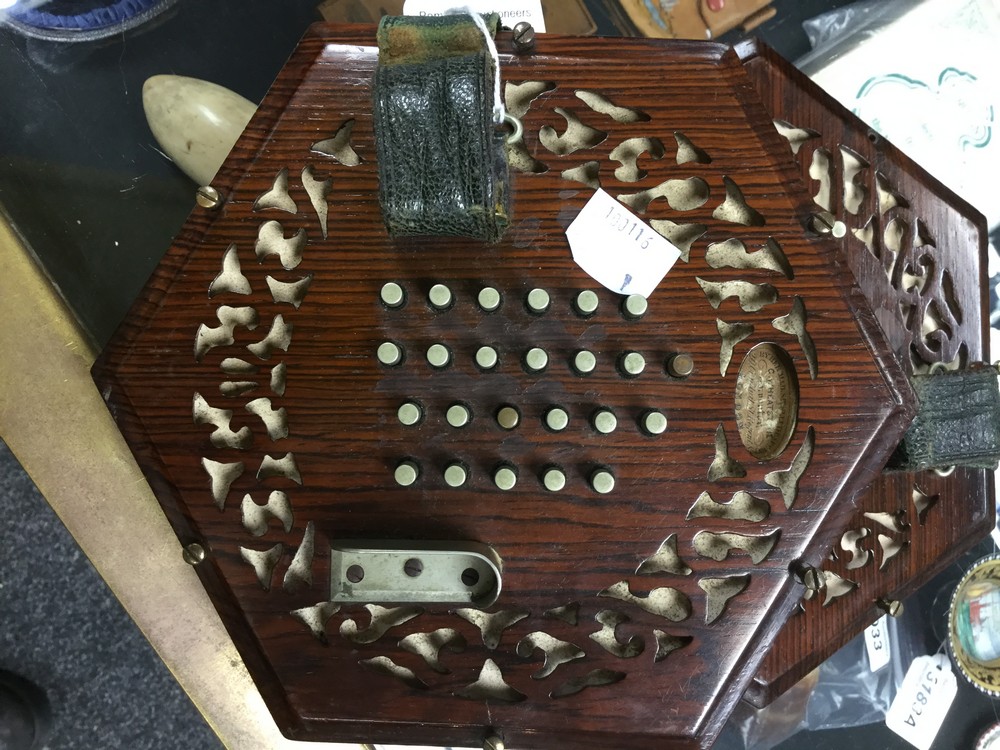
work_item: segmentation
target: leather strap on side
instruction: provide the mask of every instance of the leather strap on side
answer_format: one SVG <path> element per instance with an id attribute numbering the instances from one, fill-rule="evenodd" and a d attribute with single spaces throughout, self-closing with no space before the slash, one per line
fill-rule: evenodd
<path id="1" fill-rule="evenodd" d="M 891 471 L 913 471 L 927 469 L 946 469 L 956 466 L 995 469 L 1000 459 L 1000 394 L 996 368 L 980 365 L 966 370 L 941 372 L 936 374 L 914 376 L 912 382 L 919 402 L 918 413 L 886 467 Z"/>

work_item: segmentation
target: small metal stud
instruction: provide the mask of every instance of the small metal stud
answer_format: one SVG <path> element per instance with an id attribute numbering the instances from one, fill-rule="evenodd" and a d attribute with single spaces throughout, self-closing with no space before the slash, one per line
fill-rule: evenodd
<path id="1" fill-rule="evenodd" d="M 420 472 L 419 465 L 413 461 L 405 460 L 398 464 L 394 472 L 394 478 L 397 484 L 405 487 L 414 484 L 419 476 Z"/>
<path id="2" fill-rule="evenodd" d="M 661 412 L 657 410 L 651 410 L 644 413 L 640 420 L 640 428 L 647 434 L 653 436 L 659 435 L 666 431 L 668 423 L 666 416 Z"/>
<path id="3" fill-rule="evenodd" d="M 494 474 L 494 483 L 500 490 L 507 491 L 513 489 L 517 482 L 517 473 L 513 467 L 504 465 L 497 468 Z"/>
<path id="4" fill-rule="evenodd" d="M 536 37 L 534 29 L 530 23 L 522 21 L 518 23 L 513 27 L 512 40 L 513 47 L 516 53 L 521 54 L 525 54 L 530 52 L 534 49 Z"/>
<path id="5" fill-rule="evenodd" d="M 667 371 L 670 376 L 677 378 L 685 378 L 691 375 L 694 369 L 694 361 L 690 354 L 684 353 L 679 353 L 669 357 L 667 364 Z"/>
<path id="6" fill-rule="evenodd" d="M 637 352 L 627 352 L 620 358 L 619 365 L 620 369 L 623 375 L 627 377 L 637 377 L 644 371 L 646 363 L 643 355 Z"/>
<path id="7" fill-rule="evenodd" d="M 847 228 L 844 222 L 835 219 L 832 213 L 826 211 L 822 211 L 812 215 L 810 223 L 812 230 L 818 234 L 830 234 L 834 237 L 839 239 L 846 236 Z"/>
<path id="8" fill-rule="evenodd" d="M 569 420 L 569 416 L 567 412 L 560 407 L 551 407 L 545 414 L 544 418 L 546 427 L 555 432 L 559 432 L 567 428 Z"/>
<path id="9" fill-rule="evenodd" d="M 498 735 L 492 735 L 484 739 L 483 750 L 506 750 L 504 741 Z"/>
<path id="10" fill-rule="evenodd" d="M 445 483 L 449 486 L 455 488 L 461 487 L 466 483 L 468 476 L 465 466 L 458 462 L 452 462 L 447 465 L 444 471 L 443 475 Z"/>
<path id="11" fill-rule="evenodd" d="M 564 472 L 557 467 L 549 467 L 543 473 L 542 482 L 546 490 L 553 492 L 561 491 L 566 486 L 566 477 Z"/>
<path id="12" fill-rule="evenodd" d="M 885 598 L 876 599 L 875 605 L 883 612 L 891 617 L 896 618 L 901 617 L 904 611 L 904 606 L 902 601 Z"/>
<path id="13" fill-rule="evenodd" d="M 380 297 L 382 301 L 387 307 L 395 309 L 401 307 L 405 301 L 405 293 L 402 287 L 398 283 L 392 282 L 387 282 L 381 288 L 380 293 Z"/>
<path id="14" fill-rule="evenodd" d="M 607 494 L 614 490 L 615 484 L 615 479 L 612 473 L 604 469 L 598 469 L 591 474 L 590 479 L 590 484 L 593 490 L 600 494 Z"/>
<path id="15" fill-rule="evenodd" d="M 478 367 L 484 370 L 488 370 L 494 368 L 498 362 L 498 354 L 496 349 L 490 346 L 483 346 L 476 350 L 475 360 Z"/>
<path id="16" fill-rule="evenodd" d="M 530 372 L 538 373 L 544 371 L 548 364 L 548 356 L 545 350 L 537 347 L 533 347 L 526 352 L 524 360 L 525 368 Z"/>
<path id="17" fill-rule="evenodd" d="M 480 290 L 477 300 L 479 307 L 485 312 L 492 312 L 496 310 L 500 307 L 502 299 L 499 291 L 492 287 L 485 287 Z"/>
<path id="18" fill-rule="evenodd" d="M 815 592 L 822 590 L 825 586 L 825 579 L 821 571 L 811 565 L 800 562 L 794 562 L 791 567 L 793 573 L 799 582 L 803 584 L 808 591 Z"/>
<path id="19" fill-rule="evenodd" d="M 432 345 L 427 349 L 426 356 L 427 361 L 433 368 L 440 369 L 447 367 L 451 361 L 451 353 L 447 346 L 437 343 Z"/>
<path id="20" fill-rule="evenodd" d="M 208 209 L 217 209 L 221 204 L 221 197 L 218 190 L 211 186 L 202 186 L 197 189 L 196 194 L 196 202 L 200 207 Z"/>
<path id="21" fill-rule="evenodd" d="M 183 548 L 182 555 L 184 562 L 192 566 L 196 566 L 205 560 L 206 554 L 204 547 L 198 543 L 190 543 Z"/>
<path id="22" fill-rule="evenodd" d="M 608 409 L 599 409 L 592 415 L 592 426 L 598 432 L 604 434 L 611 434 L 617 429 L 617 419 L 614 413 Z"/>
<path id="23" fill-rule="evenodd" d="M 596 364 L 596 358 L 594 354 L 587 350 L 581 350 L 574 355 L 573 364 L 573 368 L 577 374 L 586 375 L 594 371 Z"/>
<path id="24" fill-rule="evenodd" d="M 584 290 L 577 295 L 574 301 L 574 307 L 577 313 L 585 318 L 591 316 L 597 311 L 599 304 L 599 299 L 597 294 L 591 290 Z"/>
<path id="25" fill-rule="evenodd" d="M 508 430 L 512 430 L 518 426 L 520 419 L 520 413 L 515 407 L 507 405 L 500 408 L 496 415 L 496 421 L 501 428 Z"/>
<path id="26" fill-rule="evenodd" d="M 625 317 L 632 320 L 640 318 L 645 315 L 648 309 L 648 303 L 646 299 L 640 295 L 633 294 L 626 297 L 622 304 L 622 311 Z"/>
<path id="27" fill-rule="evenodd" d="M 448 407 L 446 414 L 446 420 L 451 427 L 458 428 L 463 427 L 469 423 L 471 419 L 471 413 L 468 407 L 463 404 L 455 403 Z"/>
<path id="28" fill-rule="evenodd" d="M 453 299 L 452 291 L 445 285 L 439 283 L 432 286 L 428 293 L 428 300 L 431 306 L 438 310 L 444 310 L 451 306 Z"/>
<path id="29" fill-rule="evenodd" d="M 423 411 L 420 405 L 415 402 L 409 401 L 404 403 L 397 409 L 397 416 L 400 423 L 407 426 L 412 426 L 417 424 L 423 419 Z"/>
<path id="30" fill-rule="evenodd" d="M 537 314 L 542 314 L 549 308 L 551 300 L 548 292 L 540 288 L 535 288 L 530 290 L 526 298 L 526 303 L 530 312 Z"/>
<path id="31" fill-rule="evenodd" d="M 383 365 L 390 366 L 398 365 L 402 360 L 403 354 L 400 346 L 391 341 L 387 341 L 380 344 L 377 350 L 377 358 Z"/>

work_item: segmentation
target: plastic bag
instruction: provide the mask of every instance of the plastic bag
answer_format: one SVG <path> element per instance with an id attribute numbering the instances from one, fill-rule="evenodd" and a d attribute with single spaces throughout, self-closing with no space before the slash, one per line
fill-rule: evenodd
<path id="1" fill-rule="evenodd" d="M 745 703 L 739 704 L 715 746 L 715 750 L 769 750 L 800 731 L 853 727 L 881 722 L 903 680 L 906 670 L 914 658 L 926 651 L 919 612 L 896 618 L 885 618 L 885 633 L 891 656 L 890 663 L 874 674 L 870 668 L 863 634 L 856 637 L 799 683 L 764 709 L 756 709 Z"/>

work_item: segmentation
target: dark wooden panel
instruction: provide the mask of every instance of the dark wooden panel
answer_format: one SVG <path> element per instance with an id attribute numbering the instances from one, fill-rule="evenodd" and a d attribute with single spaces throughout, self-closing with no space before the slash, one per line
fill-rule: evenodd
<path id="1" fill-rule="evenodd" d="M 769 49 L 748 45 L 739 51 L 771 116 L 800 131 L 792 140 L 802 139 L 794 156 L 818 204 L 822 178 L 829 178 L 832 202 L 825 205 L 849 229 L 840 244 L 899 361 L 911 372 L 927 372 L 933 366 L 954 369 L 987 359 L 987 337 L 986 230 L 984 217 Z M 945 478 L 932 471 L 881 476 L 861 498 L 842 544 L 837 543 L 824 567 L 833 582 L 850 593 L 831 599 L 824 595 L 804 603 L 804 611 L 790 620 L 765 660 L 746 697 L 760 706 L 782 693 L 882 614 L 876 601 L 903 599 L 987 534 L 994 524 L 993 472 L 961 468 Z M 845 206 L 844 179 L 845 160 L 842 149 L 861 166 L 854 181 L 864 194 Z M 899 514 L 899 523 L 887 529 L 883 517 L 870 514 Z M 891 551 L 903 545 L 895 555 L 887 558 L 883 545 Z"/>
<path id="2" fill-rule="evenodd" d="M 458 239 L 388 240 L 380 218 L 370 104 L 375 55 L 372 29 L 318 26 L 305 38 L 215 180 L 224 202 L 219 211 L 196 210 L 95 369 L 95 377 L 183 543 L 199 541 L 209 552 L 199 571 L 282 730 L 295 738 L 474 744 L 495 729 L 514 747 L 699 747 L 711 743 L 801 592 L 787 570 L 798 559 L 817 564 L 848 516 L 852 499 L 876 474 L 912 413 L 912 395 L 836 245 L 802 230 L 811 212 L 808 195 L 739 58 L 725 46 L 701 43 L 544 38 L 533 57 L 503 57 L 504 80 L 554 82 L 524 116 L 528 150 L 546 171 L 512 174 L 513 224 L 503 243 L 489 247 Z M 369 618 L 359 605 L 341 608 L 317 638 L 291 613 L 329 599 L 329 539 L 478 541 L 492 546 L 503 560 L 504 588 L 495 611 L 527 611 L 492 650 L 484 647 L 476 628 L 443 606 L 434 606 L 370 644 L 353 643 L 338 633 L 350 619 L 364 629 Z M 657 197 L 643 217 L 705 226 L 705 232 L 652 296 L 648 316 L 632 322 L 619 313 L 620 296 L 599 288 L 599 313 L 583 320 L 569 309 L 573 294 L 596 285 L 572 262 L 563 231 L 593 191 L 560 175 L 590 160 L 604 188 L 619 198 L 673 180 L 702 179 L 708 199 L 680 212 Z M 736 375 L 750 347 L 769 341 L 787 351 L 799 384 L 798 420 L 788 446 L 773 461 L 756 460 L 741 443 L 734 414 Z M 721 561 L 699 555 L 693 541 L 700 531 L 761 536 L 778 531 L 778 543 L 757 565 L 736 549 Z M 396 644 L 403 635 L 448 627 L 469 643 L 463 653 L 443 653 L 449 674 L 438 674 Z M 538 656 L 518 657 L 514 644 L 536 630 L 576 644 L 586 655 L 538 680 Z M 703 491 L 723 503 L 744 490 L 766 502 L 771 514 L 759 522 L 685 517 Z M 626 580 L 639 595 L 672 588 L 691 604 L 691 615 L 676 623 L 600 592 Z M 558 157 L 541 143 L 542 127 L 565 128 L 558 106 L 608 135 L 591 147 Z M 273 491 L 287 492 L 294 518 L 287 533 L 274 519 L 259 539 L 240 523 L 244 495 L 262 505 Z M 617 180 L 611 153 L 625 138 L 658 138 L 664 158 L 639 160 L 649 174 L 630 184 Z M 777 300 L 753 311 L 729 297 L 713 309 L 699 281 L 772 284 Z M 643 637 L 645 649 L 635 658 L 616 657 L 588 637 L 603 629 L 594 618 L 608 608 L 629 616 L 618 638 Z M 731 239 L 750 252 L 779 245 L 793 273 L 742 267 L 742 253 L 707 262 L 708 247 Z M 525 700 L 464 700 L 454 695 L 475 680 L 489 659 Z M 302 231 L 307 240 L 298 265 L 254 250 L 269 221 L 280 222 L 283 238 Z M 790 466 L 812 434 L 816 442 L 790 508 L 765 477 Z M 750 583 L 711 624 L 701 582 L 744 575 Z M 673 533 L 691 575 L 633 573 Z M 594 90 L 649 117 L 626 125 L 589 108 L 574 92 Z M 208 294 L 231 245 L 252 292 Z M 310 149 L 349 122 L 358 164 L 350 166 Z M 305 188 L 304 167 L 331 181 L 327 238 Z M 746 475 L 708 479 L 719 429 Z M 428 685 L 425 691 L 365 668 L 361 660 L 388 656 Z M 295 211 L 253 208 L 286 168 Z M 730 180 L 761 219 L 746 226 L 721 210 Z M 243 466 L 226 492 L 214 499 L 205 460 Z M 720 362 L 719 321 L 748 326 L 726 369 Z M 612 363 L 626 349 L 644 353 L 648 370 L 635 380 L 621 377 Z M 662 408 L 670 426 L 658 439 L 640 433 L 635 420 L 647 408 Z M 471 482 L 460 491 L 445 486 L 439 472 L 452 457 L 470 466 Z M 387 338 L 403 343 L 408 358 L 398 369 L 379 366 L 374 351 Z M 452 400 L 470 403 L 475 420 L 461 431 L 445 426 L 442 412 Z M 586 419 L 598 405 L 615 409 L 620 425 L 611 436 L 594 433 Z M 552 403 L 570 411 L 571 429 L 558 435 L 542 429 L 541 412 Z M 447 371 L 431 371 L 422 355 L 431 342 L 447 343 L 456 359 Z M 404 398 L 422 401 L 428 417 L 414 429 L 400 425 L 394 414 Z M 498 372 L 480 373 L 470 357 L 479 344 L 496 344 L 502 355 Z M 559 699 L 549 695 L 594 672 L 621 680 Z M 545 493 L 537 476 L 549 462 L 562 465 L 569 481 L 563 493 Z M 393 484 L 392 469 L 404 457 L 420 462 L 423 477 L 409 489 Z M 490 484 L 490 472 L 501 460 L 519 467 L 517 488 L 503 493 Z M 486 283 L 504 292 L 504 306 L 489 316 L 475 308 L 474 293 Z M 595 351 L 599 368 L 586 379 L 572 374 L 567 360 L 578 347 Z M 297 477 L 257 477 L 266 457 L 294 456 Z M 531 345 L 547 348 L 551 365 L 543 375 L 528 374 L 518 360 Z M 430 310 L 425 293 L 436 281 L 450 285 L 457 300 L 448 312 Z M 267 284 L 309 279 L 299 307 L 281 302 Z M 553 307 L 543 316 L 530 316 L 521 300 L 532 286 L 549 290 Z M 773 326 L 798 300 L 804 307 L 807 338 Z M 402 310 L 388 310 L 378 302 L 385 281 L 402 283 L 410 296 Z M 586 477 L 597 465 L 611 468 L 618 483 L 608 496 L 590 490 Z M 522 425 L 504 434 L 490 417 L 502 402 L 521 409 Z M 664 362 L 677 351 L 692 355 L 696 370 L 686 380 L 668 376 Z M 276 557 L 265 589 L 244 558 L 273 549 Z M 658 662 L 654 630 L 691 640 Z M 286 324 L 292 327 L 288 344 L 266 353 L 254 345 Z M 226 320 L 237 322 L 216 347 L 199 351 L 197 341 Z M 573 602 L 580 606 L 577 625 L 545 617 L 546 610 Z M 711 158 L 679 164 L 679 132 Z M 225 359 L 239 356 L 258 369 L 244 377 L 224 374 Z M 256 383 L 252 391 L 227 397 L 219 389 L 238 379 Z M 298 586 L 287 576 L 296 556 L 311 582 Z M 256 412 L 283 409 L 269 434 Z M 285 368 L 284 389 L 271 387 L 271 367 Z"/>

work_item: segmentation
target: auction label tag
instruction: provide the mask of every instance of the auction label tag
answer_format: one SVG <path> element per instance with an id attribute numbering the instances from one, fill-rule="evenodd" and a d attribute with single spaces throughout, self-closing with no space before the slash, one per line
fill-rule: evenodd
<path id="1" fill-rule="evenodd" d="M 884 615 L 864 630 L 864 636 L 870 671 L 874 673 L 882 669 L 891 662 L 891 653 L 888 639 L 887 624 L 888 615 Z"/>
<path id="2" fill-rule="evenodd" d="M 947 654 L 929 655 L 914 659 L 887 713 L 885 722 L 889 729 L 920 750 L 929 750 L 957 693 L 957 682 Z"/>
<path id="3" fill-rule="evenodd" d="M 402 14 L 414 16 L 442 15 L 450 11 L 453 15 L 455 7 L 468 8 L 481 14 L 496 12 L 500 18 L 500 24 L 505 27 L 512 28 L 519 22 L 529 22 L 537 33 L 544 33 L 546 29 L 540 0 L 515 0 L 498 3 L 493 0 L 466 0 L 459 2 L 452 0 L 405 0 Z"/>
<path id="4" fill-rule="evenodd" d="M 648 297 L 681 255 L 680 250 L 637 217 L 618 201 L 599 188 L 565 231 L 575 262 L 589 275 L 608 289 L 621 294 Z"/>

